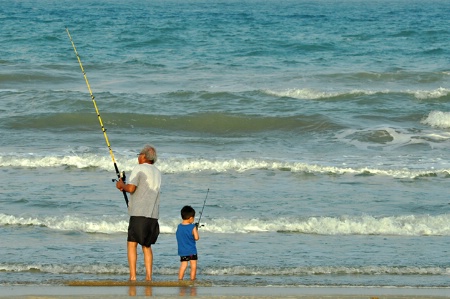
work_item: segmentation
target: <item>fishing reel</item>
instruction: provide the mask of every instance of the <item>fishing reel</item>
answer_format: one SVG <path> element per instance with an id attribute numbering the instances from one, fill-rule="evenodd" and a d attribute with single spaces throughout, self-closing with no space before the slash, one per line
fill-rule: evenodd
<path id="1" fill-rule="evenodd" d="M 197 223 L 195 223 L 196 228 L 198 229 L 199 227 L 203 227 L 206 225 L 202 224 L 199 225 L 198 221 Z"/>
<path id="2" fill-rule="evenodd" d="M 124 181 L 125 183 L 126 179 L 125 171 L 121 171 L 123 172 L 120 172 L 119 177 L 120 175 L 120 179 L 122 179 L 123 183 Z M 119 180 L 115 179 L 112 179 L 112 182 L 116 182 Z"/>

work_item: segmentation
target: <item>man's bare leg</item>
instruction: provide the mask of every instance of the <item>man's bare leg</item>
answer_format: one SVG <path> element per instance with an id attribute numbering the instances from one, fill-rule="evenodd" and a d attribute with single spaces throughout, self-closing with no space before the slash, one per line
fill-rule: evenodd
<path id="1" fill-rule="evenodd" d="M 142 246 L 142 248 L 144 255 L 144 261 L 146 272 L 146 279 L 147 281 L 151 281 L 152 279 L 152 267 L 153 259 L 152 248 L 150 247 Z"/>
<path id="2" fill-rule="evenodd" d="M 130 279 L 131 281 L 135 281 L 136 279 L 136 272 L 137 252 L 137 242 L 127 242 L 127 246 L 128 260 L 129 265 Z"/>

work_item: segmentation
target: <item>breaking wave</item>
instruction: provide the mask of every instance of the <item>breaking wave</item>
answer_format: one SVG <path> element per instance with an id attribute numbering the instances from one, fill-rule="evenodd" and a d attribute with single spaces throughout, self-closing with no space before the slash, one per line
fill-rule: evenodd
<path id="1" fill-rule="evenodd" d="M 259 233 L 272 232 L 329 235 L 381 235 L 404 236 L 450 236 L 450 214 L 434 215 L 413 215 L 380 217 L 370 216 L 311 217 L 295 218 L 255 219 L 234 219 L 220 218 L 210 219 L 205 222 L 201 229 L 205 232 L 217 234 L 228 233 L 226 234 Z M 94 218 L 90 218 L 72 215 L 62 216 L 43 216 L 37 217 L 0 214 L 0 226 L 33 226 L 46 227 L 53 230 L 108 234 L 127 232 L 128 220 L 126 216 L 108 217 L 109 220 Z M 180 219 L 160 219 L 160 225 L 161 233 L 174 234 Z"/>
<path id="2" fill-rule="evenodd" d="M 241 266 L 232 266 L 228 267 L 210 267 L 200 269 L 202 275 L 219 276 L 225 275 L 242 276 L 289 276 L 322 275 L 408 275 L 450 275 L 450 268 L 446 267 L 383 266 L 362 266 L 358 267 L 338 266 L 309 266 L 273 268 L 269 267 Z M 23 273 L 30 272 L 36 273 L 37 272 L 57 274 L 70 274 L 77 273 L 101 275 L 109 274 L 120 275 L 124 275 L 128 274 L 128 267 L 122 265 L 106 264 L 78 264 L 74 265 L 70 264 L 32 264 L 4 263 L 0 265 L 0 271 L 11 272 L 19 272 Z M 177 267 L 155 267 L 154 274 L 161 275 L 175 275 L 179 272 Z"/>
<path id="3" fill-rule="evenodd" d="M 255 170 L 265 170 L 288 171 L 295 173 L 303 173 L 331 175 L 373 175 L 386 176 L 396 178 L 412 178 L 436 176 L 447 177 L 450 175 L 450 169 L 438 169 L 434 168 L 428 169 L 409 169 L 405 167 L 388 169 L 373 167 L 350 167 L 312 164 L 300 162 L 268 161 L 261 159 L 235 159 L 221 160 L 217 159 L 173 158 L 165 159 L 161 158 L 158 162 L 158 167 L 162 172 L 167 174 L 207 172 L 219 173 L 228 172 L 243 172 Z M 80 169 L 95 168 L 111 171 L 111 160 L 108 156 L 101 157 L 89 154 L 80 156 L 76 155 L 62 156 L 40 156 L 28 155 L 19 157 L 12 155 L 0 156 L 0 167 L 41 168 L 71 167 Z M 130 172 L 136 163 L 134 156 L 132 159 L 117 159 L 119 164 L 123 170 Z"/>

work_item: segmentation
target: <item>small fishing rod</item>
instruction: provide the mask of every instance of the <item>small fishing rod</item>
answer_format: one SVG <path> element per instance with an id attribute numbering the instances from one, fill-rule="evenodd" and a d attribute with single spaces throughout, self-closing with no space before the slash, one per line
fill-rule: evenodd
<path id="1" fill-rule="evenodd" d="M 120 172 L 117 165 L 113 152 L 106 133 L 106 129 L 104 127 L 98 108 L 96 104 L 95 98 L 93 94 L 89 83 L 87 77 L 86 73 L 82 65 L 81 60 L 76 48 L 69 31 L 66 27 L 66 31 L 73 47 L 75 53 L 85 80 L 90 95 L 96 111 L 101 128 L 106 142 L 107 147 L 108 147 L 111 158 L 113 162 L 117 177 L 125 182 L 126 177 L 125 176 L 125 172 Z M 123 191 L 124 198 L 127 206 L 128 208 L 128 198 L 126 192 L 127 191 Z"/>
<path id="2" fill-rule="evenodd" d="M 202 226 L 201 224 L 200 226 L 200 221 L 203 214 L 203 212 L 205 207 L 206 201 L 209 193 L 209 189 L 208 187 L 207 192 L 206 197 L 205 197 L 202 209 L 200 213 L 199 219 L 197 223 L 196 224 L 197 228 Z"/>

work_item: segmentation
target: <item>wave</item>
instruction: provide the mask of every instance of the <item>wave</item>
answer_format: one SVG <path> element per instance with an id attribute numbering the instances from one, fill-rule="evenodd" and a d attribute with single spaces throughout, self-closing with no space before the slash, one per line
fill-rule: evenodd
<path id="1" fill-rule="evenodd" d="M 433 71 L 429 72 L 425 71 L 407 71 L 396 69 L 392 71 L 382 72 L 356 72 L 336 73 L 320 75 L 327 80 L 351 82 L 367 82 L 384 84 L 387 82 L 403 82 L 409 85 L 413 85 L 427 83 L 436 83 L 445 82 L 448 77 L 449 73 L 445 71 Z"/>
<path id="2" fill-rule="evenodd" d="M 319 100 L 334 99 L 352 99 L 352 98 L 366 95 L 383 94 L 389 95 L 392 94 L 402 94 L 409 95 L 421 100 L 432 99 L 446 98 L 450 96 L 450 89 L 440 87 L 432 90 L 402 90 L 398 91 L 390 90 L 370 90 L 358 89 L 346 91 L 338 91 L 334 92 L 317 90 L 309 88 L 299 89 L 289 89 L 281 91 L 267 90 L 262 91 L 272 96 L 283 97 L 287 97 L 299 99 Z"/>
<path id="3" fill-rule="evenodd" d="M 302 101 L 289 101 L 289 99 L 333 101 L 341 101 L 347 103 L 356 99 L 370 98 L 366 105 L 379 105 L 380 100 L 385 100 L 387 105 L 392 105 L 392 97 L 406 101 L 412 100 L 445 102 L 450 100 L 450 89 L 441 87 L 433 89 L 406 89 L 402 90 L 388 89 L 378 87 L 357 89 L 347 89 L 343 87 L 329 91 L 323 87 L 292 88 L 280 90 L 274 89 L 255 89 L 243 91 L 237 91 L 230 89 L 222 91 L 209 91 L 182 90 L 158 93 L 149 95 L 141 91 L 126 92 L 120 91 L 103 91 L 95 94 L 100 111 L 110 118 L 121 122 L 121 114 L 125 117 L 122 121 L 121 125 L 127 124 L 124 120 L 136 121 L 139 126 L 139 119 L 146 116 L 145 121 L 152 121 L 152 117 L 165 121 L 182 116 L 204 118 L 211 114 L 210 121 L 215 119 L 216 114 L 231 117 L 243 116 L 242 121 L 247 117 L 257 119 L 254 115 L 262 115 L 266 117 L 293 116 L 292 112 L 305 110 Z M 93 120 L 96 120 L 93 106 L 89 94 L 85 91 L 57 89 L 40 91 L 36 90 L 16 90 L 12 88 L 0 89 L 0 99 L 5 102 L 3 109 L 9 112 L 8 118 L 15 115 L 22 116 L 21 121 L 27 121 L 26 117 L 57 117 L 59 112 L 64 113 L 66 117 L 73 114 L 72 118 L 94 115 Z M 30 109 L 24 110 L 17 105 L 17 101 L 26 102 Z M 153 115 L 151 111 L 158 111 L 160 115 Z M 148 109 L 151 102 L 152 110 Z M 373 101 L 374 95 L 378 101 Z M 122 107 L 125 101 L 127 107 Z M 33 127 L 31 122 L 28 126 Z"/>
<path id="4" fill-rule="evenodd" d="M 257 133 L 265 133 L 269 131 L 314 132 L 342 129 L 342 125 L 334 122 L 326 116 L 318 114 L 312 115 L 299 115 L 283 117 L 271 116 L 254 116 L 239 114 L 230 114 L 218 112 L 207 112 L 185 115 L 155 115 L 131 113 L 102 113 L 102 120 L 107 128 L 139 128 L 164 131 L 195 132 L 202 134 L 227 135 L 235 135 Z M 45 129 L 70 132 L 89 131 L 99 130 L 98 119 L 94 113 L 59 113 L 57 114 L 42 114 L 31 116 L 14 116 L 5 121 L 7 128 L 18 130 L 38 130 Z"/>
<path id="5" fill-rule="evenodd" d="M 21 68 L 20 70 L 15 69 L 8 73 L 0 74 L 0 84 L 5 85 L 9 85 L 19 83 L 24 83 L 33 82 L 36 86 L 38 82 L 39 83 L 45 83 L 45 85 L 54 84 L 58 84 L 67 81 L 70 77 L 66 74 L 60 72 L 59 69 L 61 65 L 53 65 L 50 69 L 44 70 L 40 69 L 38 70 L 30 68 L 30 69 Z M 9 89 L 0 89 L 0 92 L 7 91 Z M 45 65 L 40 67 L 45 68 Z"/>
<path id="6" fill-rule="evenodd" d="M 282 218 L 270 220 L 262 219 L 234 219 L 232 220 L 226 219 L 209 220 L 201 230 L 216 233 L 255 233 L 268 232 L 291 233 L 328 235 L 385 235 L 408 236 L 450 236 L 450 214 L 445 214 L 436 216 L 418 216 L 414 215 L 381 217 L 367 216 L 316 217 L 310 217 L 298 219 L 294 218 Z"/>
<path id="7" fill-rule="evenodd" d="M 267 267 L 241 266 L 217 267 L 207 267 L 199 269 L 202 275 L 217 276 L 231 275 L 235 276 L 300 276 L 323 275 L 430 275 L 447 276 L 450 272 L 450 268 L 446 267 L 427 267 L 405 266 L 361 266 L 357 267 L 339 266 L 312 266 L 290 267 Z M 122 265 L 106 264 L 40 264 L 2 263 L 0 266 L 0 272 L 38 273 L 67 274 L 119 275 L 124 275 L 128 274 L 128 267 Z M 175 275 L 179 272 L 177 267 L 159 267 L 155 266 L 153 272 L 155 275 Z"/>
<path id="8" fill-rule="evenodd" d="M 431 148 L 445 148 L 444 142 L 450 139 L 450 133 L 439 129 L 450 127 L 450 113 L 436 111 L 431 113 L 426 117 L 421 120 L 422 124 L 432 127 L 432 129 L 423 129 L 419 130 L 415 129 L 387 126 L 385 125 L 360 129 L 344 129 L 336 133 L 335 136 L 339 141 L 349 144 L 361 149 L 375 149 L 392 150 L 413 145 L 422 145 Z"/>
<path id="9" fill-rule="evenodd" d="M 385 217 L 365 216 L 315 217 L 263 219 L 236 219 L 220 218 L 206 220 L 201 230 L 208 233 L 221 234 L 225 233 L 230 234 L 263 233 L 269 232 L 311 234 L 316 235 L 379 235 L 402 236 L 450 236 L 450 214 L 434 215 L 422 215 L 390 216 Z M 58 217 L 52 216 L 41 216 L 37 217 L 0 214 L 0 226 L 38 226 L 60 231 L 76 231 L 88 233 L 115 234 L 115 233 L 127 233 L 128 221 L 126 216 L 118 216 L 114 219 L 95 219 L 71 215 Z M 160 219 L 160 228 L 162 234 L 174 234 L 180 219 Z"/>
<path id="10" fill-rule="evenodd" d="M 414 96 L 418 99 L 424 99 L 422 100 L 429 99 L 445 98 L 448 97 L 450 94 L 450 89 L 448 89 L 440 87 L 440 88 L 434 90 L 428 91 L 422 90 L 413 92 Z"/>
<path id="11" fill-rule="evenodd" d="M 15 272 L 24 273 L 28 272 L 33 273 L 41 272 L 41 273 L 64 274 L 73 274 L 77 273 L 88 274 L 128 274 L 128 267 L 118 265 L 96 264 L 76 264 L 74 265 L 57 263 L 59 264 L 33 264 L 11 263 L 0 264 L 0 272 Z"/>
<path id="12" fill-rule="evenodd" d="M 450 169 L 445 168 L 439 169 L 432 167 L 429 169 L 423 169 L 411 168 L 403 167 L 387 169 L 372 167 L 349 167 L 311 164 L 300 162 L 267 161 L 263 159 L 229 159 L 225 160 L 213 159 L 181 158 L 159 158 L 158 163 L 158 167 L 164 174 L 170 174 L 208 172 L 216 173 L 235 172 L 241 173 L 254 170 L 263 170 L 288 171 L 294 173 L 301 173 L 321 175 L 341 175 L 368 176 L 372 175 L 411 179 L 423 177 L 441 177 L 446 178 L 450 176 Z M 109 156 L 100 156 L 92 154 L 59 156 L 11 155 L 3 155 L 0 156 L 0 168 L 14 168 L 16 167 L 33 169 L 38 168 L 72 168 L 83 169 L 96 168 L 107 171 L 111 171 L 112 167 L 112 163 Z M 136 164 L 136 158 L 120 158 L 116 157 L 117 164 L 122 171 L 130 172 Z"/>
<path id="13" fill-rule="evenodd" d="M 77 231 L 89 233 L 101 233 L 106 234 L 119 233 L 123 233 L 127 232 L 128 226 L 128 219 L 118 220 L 114 222 L 103 220 L 94 219 L 94 220 L 83 217 L 67 215 L 63 217 L 49 216 L 35 217 L 6 215 L 0 213 L 0 226 L 14 225 L 15 226 L 31 226 L 44 227 L 55 230 L 64 231 Z"/>
<path id="14" fill-rule="evenodd" d="M 433 111 L 428 114 L 428 116 L 424 118 L 421 122 L 421 123 L 435 127 L 439 128 L 446 129 L 450 128 L 450 112 L 434 111 Z"/>
<path id="15" fill-rule="evenodd" d="M 220 268 L 209 268 L 202 270 L 202 274 L 213 275 L 239 275 L 243 276 L 248 275 L 271 276 L 294 276 L 317 275 L 385 275 L 383 274 L 392 275 L 448 275 L 450 272 L 450 268 L 442 267 L 414 267 L 408 266 L 404 267 L 388 266 L 363 266 L 357 267 L 335 266 L 312 266 L 284 268 L 257 267 L 241 266 L 232 266 L 234 267 Z"/>
<path id="16" fill-rule="evenodd" d="M 361 94 L 370 95 L 377 93 L 376 91 L 370 91 L 356 90 L 344 92 L 329 92 L 311 89 L 309 88 L 305 88 L 303 89 L 288 89 L 283 91 L 279 91 L 265 90 L 266 93 L 273 96 L 282 97 L 287 97 L 299 99 L 308 99 L 313 100 L 338 98 L 348 96 L 363 95 Z M 388 91 L 385 91 L 381 93 L 388 93 Z"/>

